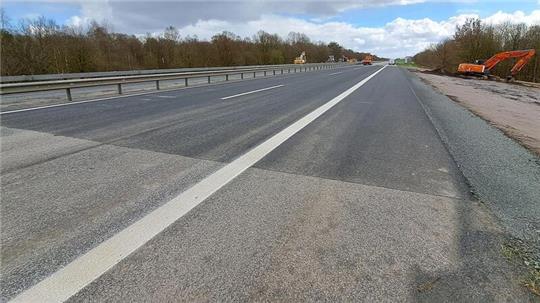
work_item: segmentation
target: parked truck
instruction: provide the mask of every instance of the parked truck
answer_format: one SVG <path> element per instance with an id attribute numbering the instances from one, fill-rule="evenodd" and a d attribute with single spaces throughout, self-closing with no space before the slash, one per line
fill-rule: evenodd
<path id="1" fill-rule="evenodd" d="M 362 61 L 361 60 L 362 65 L 372 65 L 373 57 L 370 55 L 366 55 Z"/>

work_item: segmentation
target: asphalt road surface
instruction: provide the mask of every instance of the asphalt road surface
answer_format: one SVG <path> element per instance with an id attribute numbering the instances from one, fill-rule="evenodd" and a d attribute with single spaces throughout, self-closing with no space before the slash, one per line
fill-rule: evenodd
<path id="1" fill-rule="evenodd" d="M 405 70 L 392 66 L 352 66 L 337 69 L 266 78 L 1 114 L 2 201 L 1 208 L 1 277 L 3 301 L 137 302 L 214 301 L 432 301 L 497 302 L 528 301 L 531 297 L 519 284 L 519 272 L 503 258 L 500 252 L 503 230 L 484 205 L 471 197 L 467 183 L 422 107 Z"/>

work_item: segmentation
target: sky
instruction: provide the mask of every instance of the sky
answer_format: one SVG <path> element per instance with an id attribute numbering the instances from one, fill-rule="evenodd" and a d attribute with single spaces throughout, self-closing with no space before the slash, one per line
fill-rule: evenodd
<path id="1" fill-rule="evenodd" d="M 92 20 L 106 23 L 116 32 L 139 35 L 160 33 L 166 27 L 171 25 L 179 29 L 181 36 L 196 36 L 200 39 L 209 39 L 215 34 L 226 30 L 243 37 L 250 37 L 260 30 L 286 37 L 291 31 L 307 34 L 313 41 L 336 42 L 345 47 L 362 52 L 370 52 L 384 57 L 393 58 L 413 55 L 432 44 L 452 36 L 456 27 L 470 17 L 481 18 L 485 23 L 499 24 L 505 22 L 519 23 L 523 22 L 529 25 L 540 25 L 540 0 L 511 1 L 455 0 L 305 0 L 251 0 L 199 1 L 86 0 L 49 0 L 37 1 L 3 0 L 0 5 L 14 24 L 20 19 L 44 16 L 62 25 L 72 25 L 85 26 Z"/>

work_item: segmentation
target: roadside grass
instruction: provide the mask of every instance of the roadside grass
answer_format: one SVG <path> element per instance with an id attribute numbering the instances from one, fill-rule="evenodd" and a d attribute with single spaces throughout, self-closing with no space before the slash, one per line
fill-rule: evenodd
<path id="1" fill-rule="evenodd" d="M 535 295 L 540 297 L 540 259 L 529 249 L 527 247 L 523 241 L 518 240 L 514 239 L 502 245 L 502 253 L 508 260 L 525 266 L 528 272 L 523 276 L 521 281 L 522 285 L 528 288 Z"/>
<path id="2" fill-rule="evenodd" d="M 396 62 L 394 63 L 398 66 L 412 68 L 418 68 L 419 66 L 415 64 L 417 63 L 411 62 L 407 63 L 401 62 Z"/>

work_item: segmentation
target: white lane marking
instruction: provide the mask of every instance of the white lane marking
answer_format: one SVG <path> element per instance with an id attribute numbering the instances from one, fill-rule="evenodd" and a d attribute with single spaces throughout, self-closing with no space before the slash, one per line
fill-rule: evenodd
<path id="1" fill-rule="evenodd" d="M 385 68 L 383 67 L 372 74 L 270 138 L 199 182 L 179 195 L 81 256 L 14 298 L 11 302 L 61 302 L 68 299 L 135 251 L 217 191 L 279 146 L 284 142 L 362 86 Z"/>
<path id="2" fill-rule="evenodd" d="M 118 100 L 122 98 L 145 95 L 154 94 L 159 93 L 154 90 L 152 91 L 139 93 L 127 94 L 88 100 L 62 103 L 29 108 L 7 111 L 0 111 L 0 115 L 21 112 L 37 110 L 49 108 L 60 107 L 79 104 L 86 103 L 96 102 L 109 100 L 114 101 Z M 180 87 L 164 89 L 161 89 L 161 92 L 170 91 L 178 91 L 188 89 L 198 88 L 202 87 L 217 86 L 226 85 L 232 83 L 236 83 L 255 80 L 261 80 L 276 79 L 272 77 L 269 78 L 259 77 L 257 78 L 246 78 L 242 80 L 231 80 L 228 82 L 218 82 L 206 85 L 196 85 L 185 87 Z M 301 76 L 305 73 L 292 73 L 289 75 L 279 75 L 282 79 L 293 78 L 296 76 Z"/>
<path id="3" fill-rule="evenodd" d="M 224 100 L 228 99 L 245 95 L 252 94 L 258 92 L 264 91 L 281 87 L 285 86 L 283 85 L 278 85 L 274 86 L 261 89 L 251 91 L 238 94 L 230 96 L 220 98 L 222 99 L 220 100 Z"/>
<path id="4" fill-rule="evenodd" d="M 111 101 L 120 100 L 121 98 L 141 96 L 143 95 L 156 94 L 156 91 L 150 91 L 152 92 L 147 92 L 128 94 L 102 98 L 88 100 L 71 102 L 50 105 L 30 108 L 21 109 L 8 111 L 0 111 L 0 115 L 21 112 L 30 111 L 49 108 L 60 107 L 79 104 L 95 102 L 111 100 Z M 167 89 L 167 91 L 173 91 L 182 89 L 186 88 L 176 88 L 172 89 Z M 145 101 L 149 101 L 153 99 L 142 98 L 141 100 Z"/>
<path id="5" fill-rule="evenodd" d="M 335 75 L 343 73 L 343 71 L 341 72 L 337 72 L 329 74 L 330 75 Z"/>
<path id="6" fill-rule="evenodd" d="M 157 95 L 157 97 L 162 98 L 176 98 L 176 96 L 164 95 Z"/>

